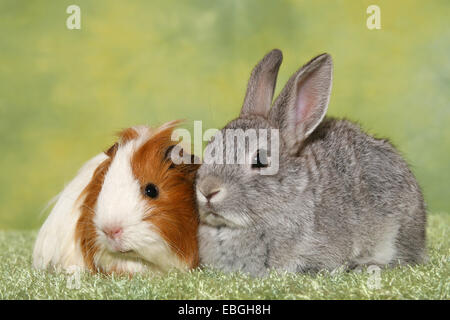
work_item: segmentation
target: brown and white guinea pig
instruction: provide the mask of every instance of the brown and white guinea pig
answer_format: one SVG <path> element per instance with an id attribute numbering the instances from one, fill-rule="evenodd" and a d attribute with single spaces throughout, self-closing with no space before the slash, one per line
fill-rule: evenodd
<path id="1" fill-rule="evenodd" d="M 132 273 L 146 271 L 166 271 L 173 268 L 184 270 L 196 267 L 198 263 L 197 231 L 198 224 L 193 187 L 193 182 L 198 165 L 192 164 L 183 164 L 175 165 L 171 160 L 171 151 L 177 143 L 171 139 L 174 126 L 179 123 L 175 121 L 154 129 L 144 126 L 132 127 L 121 132 L 118 141 L 110 149 L 87 162 L 59 196 L 50 214 L 40 230 L 35 245 L 33 255 L 33 264 L 35 268 L 42 269 L 53 268 L 65 270 L 75 267 L 95 272 L 112 273 Z"/>

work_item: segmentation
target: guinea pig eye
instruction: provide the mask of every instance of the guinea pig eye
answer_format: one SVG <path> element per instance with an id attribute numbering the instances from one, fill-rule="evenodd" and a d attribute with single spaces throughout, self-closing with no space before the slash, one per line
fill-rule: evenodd
<path id="1" fill-rule="evenodd" d="M 159 194 L 159 190 L 158 190 L 157 186 L 152 183 L 148 183 L 150 184 L 147 184 L 144 191 L 145 195 L 151 198 L 157 198 Z"/>
<path id="2" fill-rule="evenodd" d="M 267 151 L 263 149 L 258 149 L 252 161 L 252 168 L 256 169 L 260 168 L 264 168 L 268 166 L 267 153 Z"/>

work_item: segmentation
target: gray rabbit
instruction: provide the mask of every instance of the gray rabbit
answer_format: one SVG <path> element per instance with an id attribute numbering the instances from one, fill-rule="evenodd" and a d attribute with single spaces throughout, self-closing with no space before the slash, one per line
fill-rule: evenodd
<path id="1" fill-rule="evenodd" d="M 426 211 L 423 196 L 416 180 L 405 161 L 387 140 L 374 138 L 361 131 L 358 125 L 348 121 L 325 117 L 331 92 L 333 63 L 330 55 L 322 54 L 313 59 L 297 71 L 289 80 L 271 107 L 278 70 L 282 60 L 282 52 L 274 49 L 264 57 L 252 71 L 240 116 L 231 122 L 215 136 L 227 142 L 226 129 L 279 129 L 279 166 L 277 174 L 259 174 L 268 164 L 268 150 L 258 149 L 245 164 L 203 163 L 197 173 L 196 190 L 200 218 L 199 241 L 201 263 L 227 271 L 241 271 L 256 276 L 266 275 L 270 269 L 292 272 L 315 272 L 322 269 L 333 270 L 341 266 L 351 268 L 374 264 L 379 266 L 420 263 L 426 259 L 425 244 Z M 252 145 L 235 143 L 229 152 L 249 151 Z M 211 141 L 205 149 L 205 154 L 212 150 Z"/>

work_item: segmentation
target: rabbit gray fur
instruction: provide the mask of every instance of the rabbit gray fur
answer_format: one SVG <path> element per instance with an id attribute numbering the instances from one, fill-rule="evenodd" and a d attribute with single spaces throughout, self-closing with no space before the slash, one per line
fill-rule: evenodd
<path id="1" fill-rule="evenodd" d="M 332 79 L 332 60 L 328 54 L 320 55 L 298 70 L 290 79 L 271 107 L 276 78 L 283 57 L 279 50 L 273 50 L 265 56 L 252 72 L 240 117 L 230 122 L 220 133 L 226 142 L 225 129 L 274 128 L 280 130 L 279 170 L 275 175 L 261 175 L 249 164 L 202 164 L 197 173 L 196 186 L 200 218 L 199 241 L 201 263 L 227 271 L 241 271 L 256 276 L 266 275 L 270 269 L 292 272 L 313 272 L 324 269 L 331 270 L 344 265 L 350 268 L 373 264 L 379 265 L 414 264 L 426 260 L 425 241 L 426 212 L 422 194 L 417 182 L 406 163 L 392 145 L 386 140 L 373 138 L 362 131 L 358 125 L 348 121 L 324 117 L 330 96 Z M 235 149 L 247 147 L 238 144 Z"/>

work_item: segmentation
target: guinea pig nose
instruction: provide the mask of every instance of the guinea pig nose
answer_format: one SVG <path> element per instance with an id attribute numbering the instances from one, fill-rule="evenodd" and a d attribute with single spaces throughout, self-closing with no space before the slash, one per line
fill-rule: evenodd
<path id="1" fill-rule="evenodd" d="M 109 238 L 114 239 L 119 238 L 121 235 L 123 231 L 124 230 L 120 227 L 108 227 L 102 229 L 103 231 Z"/>

